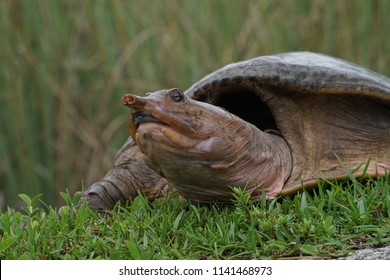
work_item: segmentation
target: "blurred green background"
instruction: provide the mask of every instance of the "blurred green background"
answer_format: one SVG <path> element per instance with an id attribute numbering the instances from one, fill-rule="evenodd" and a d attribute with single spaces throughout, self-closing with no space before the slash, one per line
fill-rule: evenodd
<path id="1" fill-rule="evenodd" d="M 18 194 L 25 193 L 31 196 L 42 193 L 44 202 L 53 205 L 63 204 L 59 192 L 67 189 L 72 193 L 100 179 L 110 167 L 117 151 L 128 136 L 127 123 L 128 110 L 120 104 L 122 95 L 129 92 L 139 94 L 164 88 L 178 87 L 185 89 L 208 73 L 229 63 L 262 55 L 301 50 L 308 50 L 340 57 L 390 76 L 390 16 L 390 1 L 342 0 L 301 0 L 289 1 L 262 0 L 256 1 L 234 0 L 203 0 L 191 1 L 167 0 L 113 1 L 45 0 L 38 1 L 1 0 L 0 6 L 0 205 L 18 207 Z"/>

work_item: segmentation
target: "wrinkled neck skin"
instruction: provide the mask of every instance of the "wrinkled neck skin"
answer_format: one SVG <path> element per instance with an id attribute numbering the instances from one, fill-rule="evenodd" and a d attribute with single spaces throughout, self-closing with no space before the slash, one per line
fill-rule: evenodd
<path id="1" fill-rule="evenodd" d="M 267 198 L 274 198 L 283 187 L 291 172 L 292 163 L 290 150 L 285 141 L 279 136 L 263 132 L 254 126 L 219 107 L 189 99 L 180 103 L 173 103 L 165 98 L 165 106 L 161 106 L 166 94 L 159 93 L 142 99 L 142 107 L 133 108 L 127 104 L 131 108 L 133 113 L 141 111 L 148 113 L 161 122 L 151 121 L 142 122 L 138 127 L 130 123 L 130 127 L 142 153 L 147 157 L 146 164 L 163 177 L 183 196 L 191 200 L 201 202 L 231 202 L 233 197 L 231 187 L 241 187 L 252 193 L 252 200 L 258 200 L 261 196 L 264 188 Z"/>

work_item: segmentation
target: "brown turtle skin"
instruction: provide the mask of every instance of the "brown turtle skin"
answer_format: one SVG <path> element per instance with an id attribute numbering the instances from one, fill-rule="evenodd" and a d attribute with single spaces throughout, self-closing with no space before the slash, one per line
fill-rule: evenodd
<path id="1" fill-rule="evenodd" d="M 315 187 L 320 179 L 335 180 L 345 178 L 348 170 L 353 170 L 353 175 L 357 177 L 364 175 L 381 176 L 390 170 L 390 79 L 342 60 L 319 54 L 304 52 L 298 52 L 254 58 L 250 60 L 228 65 L 210 74 L 195 84 L 184 93 L 186 97 L 221 107 L 256 127 L 261 133 L 276 135 L 286 143 L 291 155 L 291 167 L 278 195 L 291 195 L 302 189 Z M 118 201 L 125 202 L 140 193 L 153 200 L 161 195 L 167 185 L 167 181 L 148 167 L 148 160 L 132 140 L 128 140 L 119 152 L 113 167 L 102 180 L 94 184 L 83 193 L 81 202 L 87 201 L 94 210 L 111 209 Z M 203 201 L 186 192 L 178 191 L 183 195 L 195 200 Z M 134 121 L 131 117 L 129 125 L 134 134 Z M 215 197 L 214 201 L 219 201 L 218 192 L 214 192 Z M 221 201 L 226 202 L 225 195 Z"/>

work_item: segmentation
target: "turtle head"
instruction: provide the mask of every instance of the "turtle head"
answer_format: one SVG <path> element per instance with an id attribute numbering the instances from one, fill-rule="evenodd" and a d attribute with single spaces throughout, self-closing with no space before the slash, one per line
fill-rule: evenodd
<path id="1" fill-rule="evenodd" d="M 211 158 L 215 159 L 218 148 L 224 141 L 225 143 L 232 139 L 233 129 L 226 129 L 227 124 L 231 126 L 237 123 L 233 121 L 236 117 L 222 108 L 198 101 L 186 97 L 180 89 L 174 88 L 173 89 L 163 90 L 151 93 L 145 97 L 141 97 L 129 94 L 125 95 L 122 100 L 123 105 L 130 107 L 131 111 L 129 119 L 129 128 L 131 137 L 136 141 L 142 152 L 151 158 L 155 155 L 164 151 L 175 154 L 180 154 L 188 158 L 194 157 Z"/>

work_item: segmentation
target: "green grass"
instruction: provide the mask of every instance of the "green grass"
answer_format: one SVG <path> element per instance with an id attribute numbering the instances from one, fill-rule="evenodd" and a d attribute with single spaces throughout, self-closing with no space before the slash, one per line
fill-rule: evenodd
<path id="1" fill-rule="evenodd" d="M 294 1 L 274 0 L 252 1 L 248 0 L 148 1 L 112 1 L 44 0 L 40 1 L 2 0 L 0 7 L 0 207 L 21 205 L 17 194 L 24 193 L 32 197 L 41 192 L 44 203 L 60 206 L 62 199 L 59 193 L 68 188 L 72 194 L 84 183 L 86 187 L 102 177 L 112 164 L 116 152 L 128 136 L 126 121 L 128 112 L 121 104 L 121 95 L 130 92 L 139 94 L 164 88 L 178 87 L 185 89 L 208 73 L 231 62 L 268 54 L 301 50 L 320 52 L 340 57 L 390 76 L 390 43 L 388 39 L 390 2 L 358 0 L 349 1 L 299 0 Z"/>
<path id="2" fill-rule="evenodd" d="M 0 215 L 0 259 L 258 259 L 301 258 L 308 256 L 312 258 L 330 258 L 343 256 L 354 250 L 364 247 L 377 247 L 390 243 L 390 177 L 373 180 L 369 179 L 330 184 L 321 183 L 313 192 L 304 192 L 291 198 L 287 197 L 269 201 L 264 198 L 255 203 L 249 201 L 248 194 L 236 188 L 234 205 L 200 205 L 181 200 L 173 193 L 152 203 L 140 195 L 127 207 L 117 207 L 102 218 L 84 205 L 77 211 L 73 208 L 79 198 L 62 193 L 67 205 L 62 210 L 62 215 L 58 215 L 56 210 L 48 205 L 44 209 L 35 207 L 40 197 L 31 198 L 21 194 L 25 207 L 20 211 L 9 209 Z"/>

